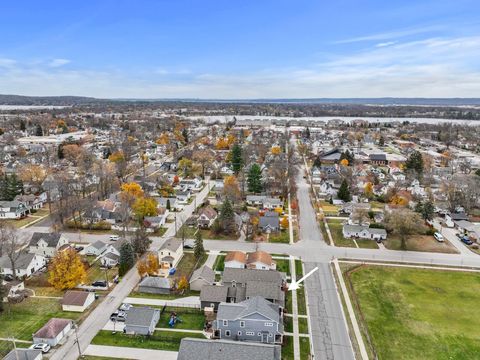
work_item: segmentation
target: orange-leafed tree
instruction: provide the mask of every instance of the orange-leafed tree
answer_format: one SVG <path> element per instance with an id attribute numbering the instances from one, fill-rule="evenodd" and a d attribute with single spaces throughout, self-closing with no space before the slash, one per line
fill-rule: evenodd
<path id="1" fill-rule="evenodd" d="M 230 201 L 234 202 L 240 199 L 240 191 L 239 184 L 237 178 L 233 175 L 230 176 L 226 176 L 224 179 L 224 195 L 228 197 Z"/>
<path id="2" fill-rule="evenodd" d="M 371 182 L 367 182 L 364 187 L 364 192 L 367 197 L 371 197 L 373 193 L 373 184 Z"/>
<path id="3" fill-rule="evenodd" d="M 147 275 L 148 268 L 147 264 L 145 260 L 139 260 L 137 264 L 137 269 L 138 273 L 142 278 L 146 273 Z"/>
<path id="4" fill-rule="evenodd" d="M 157 208 L 158 204 L 154 198 L 137 197 L 135 201 L 132 206 L 132 209 L 136 217 L 139 221 L 143 220 L 147 216 L 155 216 L 159 213 Z"/>
<path id="5" fill-rule="evenodd" d="M 230 147 L 229 146 L 227 139 L 223 137 L 222 137 L 218 139 L 216 143 L 216 149 L 219 150 L 226 150 Z"/>
<path id="6" fill-rule="evenodd" d="M 168 134 L 166 133 L 162 133 L 156 141 L 157 144 L 162 145 L 166 145 L 170 143 L 170 139 Z"/>
<path id="7" fill-rule="evenodd" d="M 283 217 L 280 224 L 283 229 L 287 229 L 289 226 L 289 222 L 288 217 L 284 216 L 286 217 Z"/>
<path id="8" fill-rule="evenodd" d="M 146 260 L 147 266 L 147 270 L 149 275 L 154 275 L 158 273 L 159 269 L 159 261 L 158 257 L 155 253 L 151 252 L 147 254 L 147 262 Z"/>
<path id="9" fill-rule="evenodd" d="M 187 278 L 184 276 L 182 276 L 177 285 L 177 289 L 180 293 L 181 292 L 188 290 L 189 284 Z"/>
<path id="10" fill-rule="evenodd" d="M 272 146 L 271 151 L 272 154 L 275 155 L 279 155 L 281 153 L 281 149 L 280 146 L 276 145 L 274 146 Z"/>
<path id="11" fill-rule="evenodd" d="M 26 183 L 31 183 L 37 185 L 41 185 L 47 176 L 47 171 L 43 165 L 25 164 L 19 170 L 18 174 L 21 180 Z"/>
<path id="12" fill-rule="evenodd" d="M 123 161 L 125 161 L 125 157 L 122 151 L 117 151 L 113 153 L 109 156 L 109 161 L 114 162 L 112 163 L 117 163 Z"/>
<path id="13" fill-rule="evenodd" d="M 346 159 L 342 159 L 340 162 L 341 165 L 343 166 L 347 166 L 349 165 L 349 161 Z"/>
<path id="14" fill-rule="evenodd" d="M 58 252 L 52 259 L 48 268 L 48 281 L 55 289 L 62 290 L 71 289 L 84 282 L 85 282 L 87 277 L 85 267 L 79 254 L 72 248 Z"/>

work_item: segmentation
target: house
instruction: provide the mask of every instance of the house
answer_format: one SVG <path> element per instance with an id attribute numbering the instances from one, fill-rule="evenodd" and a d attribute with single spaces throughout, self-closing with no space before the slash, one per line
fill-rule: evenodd
<path id="1" fill-rule="evenodd" d="M 195 179 L 185 179 L 181 180 L 178 184 L 183 191 L 190 191 L 197 192 L 201 189 L 203 184 L 202 180 L 198 178 L 193 178 Z"/>
<path id="2" fill-rule="evenodd" d="M 344 224 L 342 231 L 344 238 L 359 238 L 363 239 L 384 240 L 387 238 L 387 233 L 385 229 L 371 228 L 367 226 L 360 225 L 356 225 Z"/>
<path id="3" fill-rule="evenodd" d="M 248 269 L 271 270 L 276 270 L 276 262 L 272 260 L 272 256 L 264 251 L 256 251 L 247 255 L 246 266 Z"/>
<path id="4" fill-rule="evenodd" d="M 170 294 L 171 286 L 169 278 L 159 277 L 153 277 L 147 276 L 140 282 L 139 286 L 138 291 L 142 293 L 161 294 Z"/>
<path id="5" fill-rule="evenodd" d="M 246 200 L 247 205 L 254 206 L 263 206 L 263 204 L 266 198 L 266 196 L 258 195 L 247 195 Z"/>
<path id="6" fill-rule="evenodd" d="M 43 327 L 33 334 L 33 343 L 46 343 L 53 347 L 57 345 L 67 334 L 72 328 L 72 320 L 68 319 L 56 318 L 51 318 Z"/>
<path id="7" fill-rule="evenodd" d="M 212 308 L 217 311 L 220 303 L 226 301 L 229 289 L 227 286 L 208 285 L 204 285 L 201 289 L 200 296 L 201 309 Z"/>
<path id="8" fill-rule="evenodd" d="M 174 238 L 166 240 L 160 248 L 158 252 L 158 256 L 160 264 L 160 268 L 166 270 L 173 268 L 175 268 L 178 263 L 183 255 L 183 250 L 182 241 L 179 239 L 172 239 Z"/>
<path id="9" fill-rule="evenodd" d="M 85 212 L 84 218 L 90 221 L 95 222 L 104 221 L 113 224 L 121 222 L 122 216 L 118 209 L 118 202 L 111 199 L 105 199 L 107 200 L 97 202 L 93 209 Z"/>
<path id="10" fill-rule="evenodd" d="M 106 252 L 101 258 L 100 260 L 101 262 L 101 266 L 105 267 L 110 268 L 117 266 L 119 264 L 120 256 L 114 253 L 110 252 Z"/>
<path id="11" fill-rule="evenodd" d="M 377 165 L 384 166 L 388 164 L 387 158 L 386 154 L 369 154 L 369 162 L 373 165 Z"/>
<path id="12" fill-rule="evenodd" d="M 223 360 L 227 359 L 234 360 L 281 360 L 281 346 L 277 345 L 221 340 L 212 341 L 207 339 L 187 338 L 182 338 L 180 345 L 177 360 L 195 360 L 199 359 L 218 360 Z"/>
<path id="13" fill-rule="evenodd" d="M 157 201 L 158 207 L 164 208 L 171 211 L 180 211 L 183 209 L 183 205 L 179 204 L 177 198 L 173 197 L 155 197 L 153 198 Z"/>
<path id="14" fill-rule="evenodd" d="M 107 248 L 107 243 L 99 240 L 97 241 L 89 244 L 84 250 L 86 255 L 91 256 L 98 256 L 102 254 Z"/>
<path id="15" fill-rule="evenodd" d="M 24 195 L 17 195 L 14 200 L 15 200 L 24 204 L 25 204 L 29 211 L 41 209 L 45 204 L 47 201 L 47 196 L 46 192 L 42 192 L 41 194 L 37 195 L 32 194 Z"/>
<path id="16" fill-rule="evenodd" d="M 61 302 L 63 311 L 79 312 L 83 312 L 93 303 L 95 299 L 95 295 L 93 292 L 73 290 L 68 290 L 70 291 L 66 291 Z"/>
<path id="17" fill-rule="evenodd" d="M 41 255 L 47 257 L 53 257 L 57 252 L 61 248 L 69 243 L 68 239 L 64 235 L 60 233 L 43 233 L 35 232 L 32 236 L 29 243 L 29 252 L 35 254 Z"/>
<path id="18" fill-rule="evenodd" d="M 17 349 L 12 349 L 4 358 L 3 356 L 3 360 L 40 360 L 43 358 L 42 351 L 40 350 L 31 349 L 15 348 Z"/>
<path id="19" fill-rule="evenodd" d="M 42 268 L 46 265 L 46 258 L 43 256 L 30 253 L 21 253 L 15 262 L 15 268 L 16 276 L 20 278 L 23 277 L 29 276 Z M 0 274 L 5 275 L 9 274 L 13 275 L 13 271 L 10 260 L 5 254 L 4 256 L 0 258 Z"/>
<path id="20" fill-rule="evenodd" d="M 144 223 L 145 227 L 150 228 L 155 230 L 160 228 L 165 225 L 168 215 L 168 210 L 164 212 L 164 214 L 156 216 L 146 216 L 144 219 Z"/>
<path id="21" fill-rule="evenodd" d="M 264 209 L 275 210 L 273 209 L 279 208 L 283 209 L 283 202 L 278 198 L 274 198 L 268 197 L 264 199 L 263 205 Z"/>
<path id="22" fill-rule="evenodd" d="M 328 151 L 324 152 L 320 155 L 320 159 L 321 163 L 330 164 L 338 163 L 340 159 L 341 155 L 341 151 L 335 148 Z"/>
<path id="23" fill-rule="evenodd" d="M 226 254 L 224 261 L 224 267 L 244 269 L 246 266 L 247 261 L 247 257 L 245 253 L 240 251 L 231 251 Z"/>
<path id="24" fill-rule="evenodd" d="M 266 233 L 276 232 L 280 230 L 280 220 L 277 212 L 269 212 L 264 215 L 264 216 L 260 217 L 259 223 L 258 225 L 261 230 Z"/>
<path id="25" fill-rule="evenodd" d="M 212 327 L 214 332 L 214 337 L 221 339 L 230 340 L 267 343 L 274 344 L 281 344 L 283 340 L 283 321 L 282 312 L 279 306 L 271 303 L 259 296 L 256 296 L 239 303 L 221 303 L 218 308 L 217 319 L 213 321 Z"/>
<path id="26" fill-rule="evenodd" d="M 19 219 L 25 217 L 29 211 L 29 209 L 26 204 L 17 200 L 11 201 L 0 201 L 0 219 Z"/>
<path id="27" fill-rule="evenodd" d="M 191 192 L 188 190 L 184 191 L 177 191 L 176 194 L 176 198 L 179 203 L 184 205 L 187 204 L 191 197 Z"/>
<path id="28" fill-rule="evenodd" d="M 211 227 L 218 215 L 216 211 L 210 206 L 205 206 L 199 211 L 199 215 L 197 219 L 197 223 L 200 228 L 204 228 L 207 229 Z"/>
<path id="29" fill-rule="evenodd" d="M 196 291 L 201 291 L 202 287 L 206 285 L 213 285 L 215 282 L 215 272 L 209 267 L 205 265 L 194 271 L 189 281 L 190 289 Z"/>
<path id="30" fill-rule="evenodd" d="M 128 310 L 125 325 L 124 331 L 128 334 L 143 335 L 152 335 L 158 322 L 160 318 L 160 310 L 147 307 L 133 307 Z"/>
<path id="31" fill-rule="evenodd" d="M 456 212 L 452 213 L 450 212 L 445 215 L 445 222 L 448 228 L 449 227 L 453 227 L 455 226 L 455 222 L 462 221 L 468 221 L 469 219 L 465 212 Z"/>

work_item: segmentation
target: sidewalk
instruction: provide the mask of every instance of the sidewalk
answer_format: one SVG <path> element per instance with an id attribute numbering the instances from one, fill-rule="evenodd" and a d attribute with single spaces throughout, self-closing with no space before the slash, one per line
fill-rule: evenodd
<path id="1" fill-rule="evenodd" d="M 123 302 L 138 305 L 149 305 L 162 306 L 164 305 L 178 307 L 185 307 L 200 308 L 200 300 L 198 296 L 189 296 L 185 297 L 171 300 L 156 299 L 144 298 L 139 298 L 129 297 L 125 298 Z"/>
<path id="2" fill-rule="evenodd" d="M 176 360 L 178 355 L 177 352 L 162 350 L 155 350 L 139 348 L 120 347 L 99 345 L 89 345 L 83 355 L 103 357 L 116 358 L 126 359 L 147 360 L 155 359 L 170 360 Z"/>
<path id="3" fill-rule="evenodd" d="M 293 332 L 293 338 L 294 360 L 300 360 L 300 342 L 299 335 L 298 312 L 298 308 L 297 293 L 294 289 L 291 293 L 292 298 Z M 291 255 L 290 260 L 291 277 L 292 281 L 296 281 L 296 275 L 295 258 Z"/>
<path id="4" fill-rule="evenodd" d="M 211 251 L 208 253 L 208 257 L 205 263 L 205 265 L 213 269 L 214 264 L 216 259 L 220 252 L 218 251 Z"/>

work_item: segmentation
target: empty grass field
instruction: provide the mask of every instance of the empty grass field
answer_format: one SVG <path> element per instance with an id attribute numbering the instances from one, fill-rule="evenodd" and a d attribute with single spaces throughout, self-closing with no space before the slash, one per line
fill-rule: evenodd
<path id="1" fill-rule="evenodd" d="M 480 352 L 478 329 L 480 325 L 480 318 L 475 315 L 476 307 L 480 300 L 480 275 L 475 273 L 467 273 L 451 271 L 429 270 L 370 266 L 357 269 L 345 275 L 354 290 L 353 301 L 360 307 L 356 309 L 358 319 L 365 319 L 361 323 L 363 332 L 368 331 L 371 342 L 371 347 L 376 353 L 379 359 L 478 359 Z"/>

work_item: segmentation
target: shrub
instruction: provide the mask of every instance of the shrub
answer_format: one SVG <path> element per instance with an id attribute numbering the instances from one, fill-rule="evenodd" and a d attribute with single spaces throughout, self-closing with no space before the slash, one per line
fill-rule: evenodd
<path id="1" fill-rule="evenodd" d="M 385 229 L 385 228 L 384 224 L 378 223 L 371 223 L 369 226 L 369 228 L 384 229 Z"/>
<path id="2" fill-rule="evenodd" d="M 428 227 L 426 231 L 425 230 L 425 235 L 433 236 L 435 232 L 436 232 L 434 228 Z"/>

